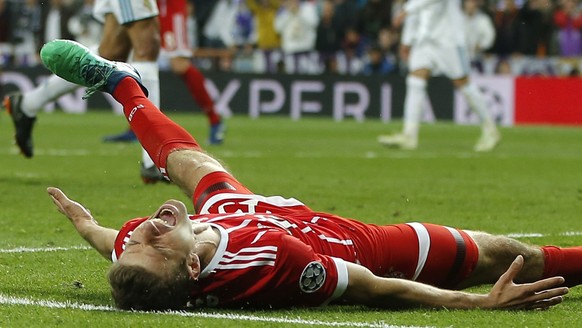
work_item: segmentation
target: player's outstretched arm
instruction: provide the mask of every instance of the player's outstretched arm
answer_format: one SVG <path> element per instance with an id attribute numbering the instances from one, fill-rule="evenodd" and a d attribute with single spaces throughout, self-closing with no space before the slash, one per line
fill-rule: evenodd
<path id="1" fill-rule="evenodd" d="M 479 308 L 484 309 L 511 309 L 515 310 L 546 309 L 562 302 L 562 296 L 568 293 L 568 288 L 559 286 L 565 282 L 561 276 L 540 280 L 536 282 L 524 284 L 515 284 L 513 281 L 523 266 L 524 260 L 522 256 L 518 256 L 507 270 L 499 279 L 488 294 L 476 294 L 459 291 L 441 289 L 424 284 L 404 279 L 384 278 L 373 275 L 369 270 L 361 266 L 349 263 L 348 267 L 349 281 L 347 289 L 343 296 L 348 302 L 380 307 L 426 306 L 434 308 L 467 309 Z"/>
<path id="2" fill-rule="evenodd" d="M 81 204 L 68 198 L 59 188 L 49 187 L 47 191 L 57 208 L 59 212 L 66 216 L 74 226 L 79 234 L 94 248 L 105 258 L 111 260 L 111 254 L 113 250 L 115 239 L 118 233 L 117 230 L 100 226 L 94 219 L 89 211 Z"/>

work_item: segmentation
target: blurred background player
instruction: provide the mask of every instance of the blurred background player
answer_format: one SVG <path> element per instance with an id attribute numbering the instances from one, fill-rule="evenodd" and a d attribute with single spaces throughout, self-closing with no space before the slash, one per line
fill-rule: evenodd
<path id="1" fill-rule="evenodd" d="M 495 28 L 492 19 L 480 9 L 478 0 L 465 0 L 463 3 L 464 16 L 465 22 L 465 28 L 470 60 L 472 69 L 479 73 L 484 73 L 484 52 L 488 49 L 492 47 L 495 40 Z"/>
<path id="2" fill-rule="evenodd" d="M 97 52 L 102 57 L 117 61 L 130 61 L 135 68 L 139 71 L 144 83 L 150 91 L 149 96 L 151 101 L 156 104 L 160 103 L 158 58 L 160 50 L 160 33 L 158 17 L 159 11 L 155 0 L 134 1 L 110 0 L 95 0 L 93 10 L 93 17 L 104 24 L 102 37 Z M 25 95 L 19 93 L 15 93 L 5 96 L 3 103 L 14 123 L 16 143 L 23 155 L 28 158 L 33 156 L 32 130 L 39 110 L 47 103 L 79 87 L 53 75 L 36 88 Z M 144 180 L 158 177 L 159 173 L 147 153 L 143 149 L 141 174 Z"/>
<path id="3" fill-rule="evenodd" d="M 132 55 L 131 64 L 136 66 L 141 75 L 146 76 L 144 84 L 151 86 L 153 92 L 149 92 L 152 102 L 159 104 L 160 99 L 158 66 L 157 62 L 160 46 L 160 33 L 162 37 L 162 43 L 169 56 L 172 69 L 175 73 L 182 77 L 194 98 L 207 115 L 210 123 L 209 144 L 221 144 L 223 140 L 224 126 L 220 117 L 215 110 L 213 101 L 210 97 L 204 85 L 204 78 L 198 69 L 193 66 L 191 62 L 192 51 L 189 45 L 186 28 L 187 4 L 186 0 L 159 0 L 161 11 L 159 23 L 155 16 L 138 21 L 130 21 L 125 25 L 117 23 L 115 11 L 111 21 L 105 20 L 104 35 L 99 46 L 98 52 L 102 57 L 120 61 L 126 61 L 131 52 L 116 53 L 110 49 L 116 46 L 110 46 L 107 37 L 108 30 L 118 35 L 123 35 L 125 30 L 129 31 L 136 28 L 144 29 L 138 39 L 153 46 L 147 50 L 138 52 L 148 54 L 147 58 L 152 59 L 143 62 L 139 61 L 143 56 L 136 56 L 137 49 L 146 47 L 136 46 Z M 32 132 L 36 119 L 36 115 L 45 105 L 78 88 L 80 86 L 67 82 L 54 74 L 34 89 L 24 94 L 14 93 L 6 96 L 3 104 L 11 115 L 16 131 L 16 143 L 25 157 L 29 158 L 33 156 Z M 142 150 L 142 159 L 140 171 L 140 176 L 145 183 L 153 183 L 165 180 L 153 163 L 146 152 Z M 131 142 L 137 140 L 132 131 L 128 131 L 115 136 L 105 137 L 105 141 L 122 141 Z M 109 7 L 97 0 L 93 9 L 94 16 L 101 21 L 99 11 L 105 11 Z M 131 39 L 120 37 L 118 44 L 137 44 Z M 118 11 L 119 3 L 115 2 L 109 6 Z M 152 1 L 156 14 L 158 14 L 158 6 Z M 153 23 L 152 27 L 142 27 Z M 108 24 L 114 26 L 108 29 Z"/>
<path id="4" fill-rule="evenodd" d="M 478 115 L 482 125 L 482 133 L 474 148 L 475 151 L 490 151 L 499 143 L 501 136 L 486 106 L 486 101 L 478 87 L 469 80 L 470 65 L 464 26 L 464 19 L 459 0 L 409 0 L 403 7 L 402 11 L 394 18 L 394 25 L 400 26 L 406 18 L 402 39 L 403 50 L 400 55 L 408 58 L 408 65 L 409 73 L 406 79 L 407 88 L 404 106 L 404 124 L 402 133 L 391 135 L 385 135 L 379 136 L 378 141 L 382 144 L 403 149 L 417 149 L 419 127 L 424 103 L 427 98 L 427 83 L 430 76 L 442 74 L 451 79 L 454 85 L 465 97 L 471 109 Z M 407 56 L 407 47 L 411 51 Z"/>
<path id="5" fill-rule="evenodd" d="M 188 11 L 188 4 L 186 0 L 158 0 L 161 39 L 162 53 L 169 58 L 171 70 L 183 79 L 190 93 L 196 102 L 204 112 L 208 118 L 210 127 L 208 142 L 213 145 L 217 145 L 223 143 L 224 133 L 224 126 L 220 116 L 215 109 L 214 103 L 207 90 L 204 84 L 204 77 L 200 71 L 192 64 L 192 49 L 188 37 L 187 23 Z M 131 129 L 118 135 L 104 137 L 104 141 L 111 142 L 129 142 L 138 141 L 135 135 Z"/>

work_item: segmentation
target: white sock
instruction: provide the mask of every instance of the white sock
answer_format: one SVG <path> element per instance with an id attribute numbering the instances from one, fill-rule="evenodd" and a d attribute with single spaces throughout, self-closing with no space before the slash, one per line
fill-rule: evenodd
<path id="1" fill-rule="evenodd" d="M 141 77 L 142 82 L 149 92 L 148 97 L 153 104 L 158 108 L 160 107 L 160 97 L 159 74 L 159 68 L 157 62 L 143 62 L 130 62 L 131 65 L 136 68 L 139 73 Z M 142 147 L 142 163 L 145 168 L 149 168 L 155 165 L 153 161 L 145 150 Z"/>
<path id="2" fill-rule="evenodd" d="M 470 108 L 477 114 L 481 122 L 483 129 L 490 128 L 495 126 L 491 115 L 488 111 L 486 101 L 478 87 L 472 83 L 468 83 L 467 85 L 463 86 L 460 90 L 466 99 L 468 103 Z"/>
<path id="3" fill-rule="evenodd" d="M 426 92 L 427 82 L 425 79 L 411 75 L 406 77 L 406 84 L 407 88 L 404 106 L 404 123 L 403 132 L 405 135 L 417 138 L 418 134 L 421 117 L 423 109 L 423 105 L 426 98 Z"/>
<path id="4" fill-rule="evenodd" d="M 143 147 L 142 148 L 142 164 L 144 168 L 149 168 L 155 165 L 153 161 L 149 155 Z"/>
<path id="5" fill-rule="evenodd" d="M 23 94 L 21 105 L 21 108 L 25 115 L 31 117 L 35 117 L 42 108 L 50 102 L 54 101 L 60 97 L 75 90 L 81 86 L 67 81 L 53 74 L 34 89 Z M 94 46 L 89 49 L 94 53 L 98 53 L 98 46 Z"/>
<path id="6" fill-rule="evenodd" d="M 25 115 L 31 117 L 35 117 L 42 108 L 50 102 L 54 101 L 60 97 L 77 89 L 79 85 L 71 83 L 55 75 L 51 75 L 33 90 L 23 93 L 21 108 Z"/>
<path id="7" fill-rule="evenodd" d="M 133 62 L 133 61 L 129 63 L 139 72 L 142 82 L 149 92 L 148 98 L 155 106 L 159 108 L 160 104 L 160 97 L 159 74 L 159 70 L 157 62 L 150 62 L 140 61 Z"/>

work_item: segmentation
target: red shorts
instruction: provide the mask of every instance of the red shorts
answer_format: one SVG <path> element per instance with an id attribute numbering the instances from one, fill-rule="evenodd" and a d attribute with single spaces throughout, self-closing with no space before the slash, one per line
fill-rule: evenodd
<path id="1" fill-rule="evenodd" d="M 462 281 L 467 278 L 477 265 L 479 251 L 473 239 L 465 232 L 461 230 L 439 225 L 424 223 L 410 223 L 383 226 L 367 225 L 368 231 L 364 234 L 357 235 L 354 241 L 360 251 L 358 255 L 361 264 L 365 266 L 378 276 L 403 278 L 417 281 L 444 288 L 454 288 Z"/>
<path id="2" fill-rule="evenodd" d="M 474 240 L 464 231 L 439 225 L 424 223 L 413 223 L 379 226 L 346 219 L 329 214 L 314 212 L 296 199 L 287 199 L 277 196 L 266 197 L 254 194 L 229 174 L 225 172 L 214 172 L 204 177 L 196 188 L 193 198 L 193 202 L 196 212 L 225 213 L 234 213 L 238 211 L 249 213 L 256 212 L 267 212 L 280 215 L 303 216 L 307 212 L 330 219 L 336 218 L 345 231 L 353 241 L 358 262 L 369 269 L 377 276 L 402 278 L 417 281 L 444 288 L 454 288 L 473 271 L 477 264 L 479 252 Z"/>
<path id="3" fill-rule="evenodd" d="M 170 58 L 177 57 L 192 57 L 192 50 L 188 40 L 187 19 L 188 14 L 187 9 L 187 0 L 158 0 L 161 39 L 161 46 L 164 52 L 167 53 Z"/>

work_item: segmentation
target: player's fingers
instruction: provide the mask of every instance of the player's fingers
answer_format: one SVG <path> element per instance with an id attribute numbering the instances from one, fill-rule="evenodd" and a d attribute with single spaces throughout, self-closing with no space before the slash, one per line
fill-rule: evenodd
<path id="1" fill-rule="evenodd" d="M 563 300 L 563 296 L 568 293 L 568 287 L 561 287 L 559 288 L 550 289 L 540 292 L 536 293 L 526 299 L 521 308 L 526 309 L 541 309 L 548 308 L 557 304 L 561 303 Z"/>
<path id="2" fill-rule="evenodd" d="M 528 284 L 527 285 L 529 290 L 533 292 L 546 292 L 551 289 L 560 286 L 564 284 L 565 280 L 563 277 L 557 276 L 556 277 L 552 277 L 544 279 Z M 561 288 L 555 288 L 558 289 L 565 290 L 565 295 L 568 291 L 568 287 L 563 287 Z"/>
<path id="3" fill-rule="evenodd" d="M 47 188 L 47 192 L 50 196 L 54 197 L 58 197 L 59 194 L 62 194 L 62 191 L 60 189 L 53 187 L 49 187 Z"/>
<path id="4" fill-rule="evenodd" d="M 69 208 L 72 202 L 71 201 L 60 189 L 52 187 L 47 188 L 47 190 L 53 201 L 53 202 L 57 207 L 59 211 L 60 212 L 66 215 L 67 215 L 68 210 L 66 209 Z"/>
<path id="5" fill-rule="evenodd" d="M 63 195 L 64 195 L 60 189 L 52 187 L 48 187 L 50 188 L 47 188 L 47 192 L 51 198 L 51 199 L 53 202 L 62 213 L 62 205 L 59 199 L 61 199 Z"/>
<path id="6" fill-rule="evenodd" d="M 527 309 L 536 310 L 546 310 L 553 306 L 557 305 L 563 302 L 563 297 L 561 296 L 558 296 L 547 299 L 544 299 L 533 303 L 528 306 Z"/>
<path id="7" fill-rule="evenodd" d="M 529 298 L 509 309 L 520 310 L 546 310 L 553 306 L 554 306 L 563 302 L 563 294 L 554 295 L 553 291 L 549 292 L 539 293 L 535 296 Z M 542 297 L 541 294 L 545 294 Z"/>
<path id="8" fill-rule="evenodd" d="M 58 200 L 56 201 L 62 202 L 69 199 L 68 198 L 59 188 L 52 187 L 48 187 L 47 190 L 47 191 L 52 198 Z"/>
<path id="9" fill-rule="evenodd" d="M 67 211 L 62 203 L 56 198 L 52 196 L 51 197 L 51 198 L 53 202 L 57 208 L 58 211 L 62 214 L 68 217 L 68 215 Z"/>
<path id="10" fill-rule="evenodd" d="M 51 196 L 59 202 L 63 207 L 67 207 L 76 206 L 79 205 L 74 201 L 68 198 L 66 194 L 59 189 L 51 187 L 47 189 L 47 190 Z"/>
<path id="11" fill-rule="evenodd" d="M 565 295 L 569 293 L 569 288 L 567 287 L 557 287 L 559 288 L 554 288 L 545 290 L 535 293 L 532 297 L 533 300 L 540 300 L 547 299 L 555 297 L 560 297 Z"/>
<path id="12" fill-rule="evenodd" d="M 59 212 L 63 213 L 63 209 L 61 204 L 60 203 L 54 196 L 50 195 L 52 201 L 55 205 L 59 211 Z"/>
<path id="13" fill-rule="evenodd" d="M 524 263 L 524 259 L 522 255 L 518 255 L 511 264 L 507 271 L 500 277 L 499 281 L 502 281 L 508 283 L 513 282 L 514 279 L 521 270 L 523 267 Z"/>

